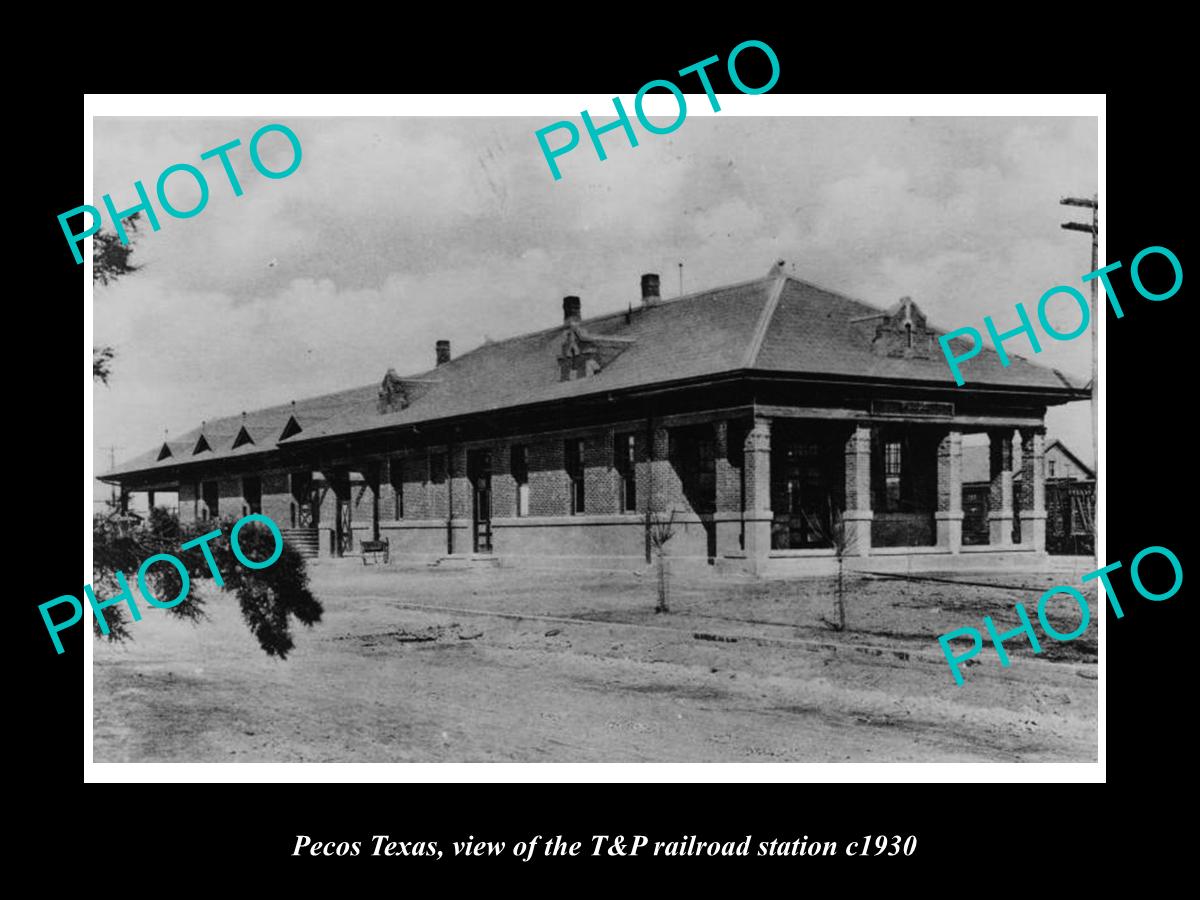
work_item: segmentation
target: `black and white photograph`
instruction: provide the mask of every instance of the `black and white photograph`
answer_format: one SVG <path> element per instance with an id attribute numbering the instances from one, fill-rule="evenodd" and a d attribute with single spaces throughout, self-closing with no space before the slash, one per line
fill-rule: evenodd
<path id="1" fill-rule="evenodd" d="M 101 612 L 83 616 L 91 665 L 91 759 L 96 763 L 526 763 L 883 764 L 958 763 L 1097 763 L 1100 622 L 1107 608 L 1098 570 L 1097 340 L 1096 252 L 1100 163 L 1095 115 L 785 115 L 765 96 L 715 114 L 690 114 L 705 95 L 691 96 L 687 120 L 667 135 L 633 124 L 592 135 L 577 113 L 354 114 L 290 115 L 96 115 L 92 135 L 94 203 L 103 216 L 84 251 L 92 278 L 92 584 Z M 578 146 L 551 159 L 536 134 L 563 119 L 578 130 Z M 652 116 L 665 127 L 673 119 L 670 95 Z M 597 127 L 614 119 L 613 107 L 590 107 Z"/>

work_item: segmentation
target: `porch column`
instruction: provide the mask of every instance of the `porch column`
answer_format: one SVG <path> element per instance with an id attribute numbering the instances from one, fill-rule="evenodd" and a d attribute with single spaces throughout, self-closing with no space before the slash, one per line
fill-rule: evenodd
<path id="1" fill-rule="evenodd" d="M 473 552 L 473 541 L 471 533 L 473 493 L 467 470 L 467 450 L 456 444 L 452 444 L 447 447 L 446 461 L 447 516 L 447 554 L 461 554 Z"/>
<path id="2" fill-rule="evenodd" d="M 768 557 L 771 547 L 771 533 L 773 517 L 770 496 L 771 475 L 770 470 L 771 435 L 771 420 L 766 417 L 756 416 L 744 442 L 744 476 L 743 515 L 746 557 L 756 571 Z"/>
<path id="3" fill-rule="evenodd" d="M 181 523 L 189 524 L 197 521 L 198 482 L 185 481 L 178 484 L 178 515 Z"/>
<path id="4" fill-rule="evenodd" d="M 1040 428 L 1021 429 L 1022 451 L 1022 469 L 1023 493 L 1030 501 L 1028 510 L 1023 508 L 1021 512 L 1023 543 L 1031 543 L 1036 552 L 1046 552 L 1045 466 L 1044 461 L 1044 430 Z"/>
<path id="5" fill-rule="evenodd" d="M 847 534 L 847 554 L 854 556 L 869 556 L 871 547 L 871 526 L 873 515 L 871 504 L 871 430 L 869 426 L 855 424 L 845 444 L 845 509 L 843 517 Z"/>
<path id="6" fill-rule="evenodd" d="M 1013 510 L 1012 447 L 1013 429 L 989 430 L 990 450 L 990 476 L 989 545 L 1012 547 Z"/>
<path id="7" fill-rule="evenodd" d="M 337 540 L 338 524 L 340 513 L 339 494 L 347 489 L 342 485 L 349 483 L 343 481 L 343 474 L 340 470 L 327 466 L 323 466 L 316 470 L 322 476 L 323 488 L 320 492 L 320 505 L 317 512 L 317 517 L 319 524 L 319 555 L 323 558 L 335 558 L 342 555 Z"/>
<path id="8" fill-rule="evenodd" d="M 378 541 L 380 537 L 380 512 L 382 483 L 385 476 L 384 466 L 386 465 L 386 461 L 369 461 L 364 467 L 364 479 L 371 493 L 371 540 Z"/>
<path id="9" fill-rule="evenodd" d="M 741 501 L 741 473 L 734 460 L 737 455 L 736 448 L 731 448 L 732 442 L 739 439 L 737 432 L 728 420 L 719 420 L 714 423 L 715 453 L 715 489 L 714 526 L 716 533 L 716 550 L 718 558 L 739 551 Z"/>
<path id="10" fill-rule="evenodd" d="M 937 470 L 937 510 L 935 514 L 938 546 L 953 553 L 959 553 L 962 545 L 962 526 L 964 515 L 962 505 L 962 431 L 950 428 L 938 443 Z"/>

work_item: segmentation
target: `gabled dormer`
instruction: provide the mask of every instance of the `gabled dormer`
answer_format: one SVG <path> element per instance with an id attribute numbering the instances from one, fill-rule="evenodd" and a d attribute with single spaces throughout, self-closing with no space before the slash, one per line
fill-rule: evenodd
<path id="1" fill-rule="evenodd" d="M 174 455 L 168 443 L 164 441 L 157 456 L 156 461 L 161 461 Z"/>
<path id="2" fill-rule="evenodd" d="M 636 339 L 595 334 L 586 330 L 581 324 L 581 302 L 578 297 L 568 296 L 563 299 L 564 327 L 563 341 L 558 358 L 560 382 L 590 377 L 601 372 L 617 358 Z"/>
<path id="3" fill-rule="evenodd" d="M 204 452 L 211 452 L 212 449 L 207 439 L 202 432 L 197 441 L 193 450 L 193 456 Z"/>
<path id="4" fill-rule="evenodd" d="M 246 427 L 243 424 L 240 428 L 232 444 L 232 449 L 236 449 L 246 444 L 255 444 Z"/>
<path id="5" fill-rule="evenodd" d="M 872 351 L 877 355 L 892 358 L 904 358 L 929 359 L 932 355 L 934 337 L 927 327 L 926 318 L 911 298 L 906 296 L 890 309 L 870 318 L 876 322 L 875 334 L 872 343 Z"/>
<path id="6" fill-rule="evenodd" d="M 285 440 L 301 432 L 302 430 L 294 415 L 289 417 L 288 421 L 285 425 L 280 435 L 279 440 Z"/>
<path id="7" fill-rule="evenodd" d="M 408 391 L 403 380 L 397 374 L 394 368 L 389 368 L 385 374 L 378 393 L 377 409 L 380 414 L 398 411 L 406 408 L 409 403 Z M 448 361 L 449 351 L 447 342 L 438 342 L 439 364 L 444 364 L 441 360 L 442 349 L 441 344 L 446 343 L 445 353 Z"/>

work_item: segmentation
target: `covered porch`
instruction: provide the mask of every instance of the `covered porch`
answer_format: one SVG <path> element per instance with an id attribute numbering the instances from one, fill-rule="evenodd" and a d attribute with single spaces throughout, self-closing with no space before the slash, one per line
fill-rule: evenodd
<path id="1" fill-rule="evenodd" d="M 761 572 L 779 560 L 842 555 L 861 559 L 894 556 L 1045 553 L 1046 541 L 1044 431 L 1041 425 L 893 419 L 875 420 L 756 415 L 745 439 L 740 551 L 725 554 L 731 559 L 743 559 L 747 570 Z M 962 451 L 964 435 L 979 435 L 989 443 L 990 473 L 986 502 L 964 507 Z"/>

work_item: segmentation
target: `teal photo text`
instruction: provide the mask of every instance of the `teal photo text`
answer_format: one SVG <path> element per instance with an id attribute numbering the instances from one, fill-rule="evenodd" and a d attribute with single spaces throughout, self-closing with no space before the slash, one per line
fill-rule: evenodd
<path id="1" fill-rule="evenodd" d="M 237 561 L 248 569 L 261 570 L 272 566 L 282 556 L 283 540 L 281 531 L 272 519 L 258 512 L 241 517 L 232 527 L 229 538 L 232 551 Z M 136 583 L 142 596 L 151 606 L 163 609 L 176 607 L 186 599 L 190 588 L 188 569 L 182 560 L 171 554 L 157 553 L 144 560 L 136 573 Z M 59 633 L 79 623 L 83 616 L 83 603 L 73 595 L 63 595 L 40 605 L 38 609 L 58 654 L 65 652 Z M 115 597 L 98 600 L 91 584 L 84 586 L 83 592 L 92 608 L 101 634 L 109 635 L 109 627 L 102 610 L 125 602 L 134 621 L 141 621 L 142 614 L 135 600 L 125 573 L 116 570 L 115 579 L 121 590 Z M 253 522 L 261 522 L 268 528 L 274 540 L 274 549 L 267 559 L 259 561 L 247 557 L 239 544 L 239 533 L 244 526 Z M 166 565 L 174 568 L 179 575 L 180 589 L 175 597 L 166 599 L 154 596 L 147 583 L 146 576 L 153 565 Z M 217 529 L 181 545 L 181 551 L 197 549 L 202 553 L 216 585 L 220 587 L 225 584 L 208 543 L 222 535 L 221 530 Z M 72 607 L 71 616 L 55 623 L 50 610 L 63 604 Z"/>
<path id="2" fill-rule="evenodd" d="M 1036 317 L 1042 331 L 1054 341 L 1069 341 L 1082 335 L 1088 328 L 1093 314 L 1086 299 L 1077 288 L 1060 284 L 1045 292 L 1037 303 Z M 1182 287 L 1182 267 L 1176 255 L 1166 247 L 1152 246 L 1144 249 L 1133 258 L 1128 271 L 1133 287 L 1145 299 L 1158 302 L 1173 297 Z M 939 342 L 957 385 L 961 387 L 965 384 L 961 368 L 962 363 L 980 354 L 984 348 L 985 340 L 979 329 L 967 325 L 939 337 Z M 1024 334 L 1033 353 L 1041 353 L 1042 347 L 1029 312 L 1019 301 L 1015 306 L 1015 315 L 1019 324 L 1001 333 L 991 316 L 984 316 L 983 324 L 1002 366 L 1009 367 L 1011 360 L 1004 343 Z M 1122 263 L 1117 261 L 1080 277 L 1084 285 L 1099 278 L 1116 318 L 1123 318 L 1125 314 L 1109 275 L 1122 267 Z M 1057 330 L 1050 324 L 1047 313 L 1051 303 L 1078 306 L 1079 323 L 1067 331 Z M 1153 292 L 1144 283 L 1141 267 L 1148 258 L 1159 259 L 1155 275 L 1156 287 L 1165 287 L 1168 272 L 1173 274 L 1172 284 L 1164 290 Z"/>
<path id="3" fill-rule="evenodd" d="M 1036 604 L 1036 617 L 1045 635 L 1055 641 L 1072 641 L 1084 634 L 1090 623 L 1091 615 L 1087 601 L 1079 589 L 1068 585 L 1057 585 L 1044 592 Z M 1150 546 L 1139 552 L 1130 563 L 1129 574 L 1135 589 L 1142 597 L 1155 602 L 1167 600 L 1181 589 L 1183 577 L 1182 566 L 1177 556 L 1165 546 Z M 956 684 L 960 686 L 965 682 L 960 669 L 984 650 L 984 633 L 974 627 L 962 627 L 942 635 L 938 639 Z M 1042 647 L 1029 614 L 1021 602 L 1014 605 L 1021 626 L 1002 633 L 998 631 L 991 616 L 983 616 L 983 626 L 1002 666 L 1009 667 L 1010 661 L 1003 642 L 1025 636 L 1034 654 L 1042 653 Z M 1155 592 L 1147 589 L 1143 581 L 1141 567 L 1148 557 L 1163 557 L 1169 564 L 1174 583 L 1165 591 Z M 1078 606 L 1079 621 L 1075 628 L 1066 632 L 1057 630 L 1047 618 L 1047 608 L 1051 601 L 1059 597 Z M 1123 567 L 1118 561 L 1081 576 L 1081 584 L 1099 580 L 1117 619 L 1123 618 L 1125 614 L 1110 580 L 1110 573 Z M 966 639 L 958 648 L 963 652 L 956 653 L 950 644 L 957 639 Z M 1166 568 L 1161 561 L 1156 564 L 1164 573 Z"/>
<path id="4" fill-rule="evenodd" d="M 175 163 L 162 171 L 156 180 L 155 191 L 159 206 L 172 218 L 186 219 L 198 215 L 208 205 L 210 190 L 205 174 L 196 166 L 189 163 Z M 248 150 L 252 165 L 263 176 L 270 179 L 282 179 L 296 171 L 301 162 L 302 151 L 298 136 L 287 126 L 275 123 L 260 127 L 250 139 Z M 111 194 L 104 194 L 101 200 L 122 246 L 130 242 L 123 222 L 138 213 L 144 213 L 152 231 L 160 230 L 160 222 L 148 191 L 141 180 L 135 180 L 131 188 L 137 202 L 120 211 Z M 83 204 L 56 217 L 78 265 L 84 260 L 78 246 L 84 239 L 96 233 L 102 225 L 103 213 L 95 205 Z M 235 197 L 243 196 L 244 190 L 229 155 L 242 145 L 241 139 L 236 139 L 198 154 L 201 162 L 217 159 Z M 277 133 L 291 145 L 292 160 L 286 167 L 273 170 L 264 165 L 259 143 L 271 133 Z M 190 209 L 177 208 L 167 197 L 167 181 L 177 175 L 175 182 L 193 180 L 198 187 L 198 198 Z M 80 214 L 84 216 L 85 227 L 77 234 L 67 220 Z M 131 198 L 118 201 L 129 202 Z"/>
<path id="5" fill-rule="evenodd" d="M 646 132 L 653 135 L 668 135 L 679 129 L 687 116 L 687 105 L 684 93 L 673 81 L 655 78 L 643 85 L 636 94 L 633 105 L 635 117 Z M 779 59 L 770 46 L 759 40 L 746 40 L 732 49 L 726 62 L 729 78 L 739 92 L 751 95 L 766 93 L 777 83 L 780 73 Z M 574 122 L 562 119 L 536 131 L 535 136 L 555 181 L 563 178 L 557 160 L 580 145 L 580 130 Z M 599 160 L 604 162 L 608 157 L 600 136 L 618 129 L 623 130 L 631 147 L 638 147 L 638 138 L 628 113 L 619 97 L 612 97 L 616 120 L 598 127 L 587 110 L 580 113 L 583 125 Z M 650 90 L 666 91 L 673 95 L 678 108 L 676 116 L 670 124 L 656 125 L 650 122 L 644 110 L 644 98 Z M 768 81 L 756 86 L 747 85 L 738 72 L 738 57 L 750 49 L 763 55 L 772 69 Z M 721 108 L 706 69 L 720 62 L 719 56 L 714 55 L 677 71 L 680 76 L 695 74 L 703 88 L 713 112 L 719 112 Z M 548 137 L 555 132 L 562 132 L 554 137 L 554 148 Z"/>

